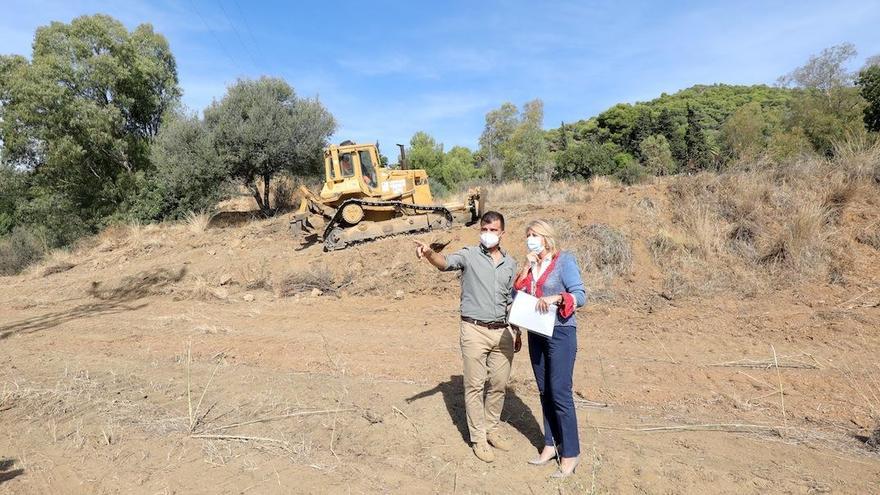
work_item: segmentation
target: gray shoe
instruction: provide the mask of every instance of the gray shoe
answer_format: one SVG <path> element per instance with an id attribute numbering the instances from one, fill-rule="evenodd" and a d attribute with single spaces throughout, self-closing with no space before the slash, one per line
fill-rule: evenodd
<path id="1" fill-rule="evenodd" d="M 541 453 L 533 459 L 528 461 L 529 464 L 537 466 L 542 466 L 548 464 L 549 462 L 557 460 L 558 454 L 554 448 L 553 456 L 545 460 L 541 460 Z"/>
<path id="2" fill-rule="evenodd" d="M 577 467 L 580 461 L 580 457 L 577 457 L 575 461 L 571 465 L 569 469 L 564 470 L 560 467 L 557 471 L 550 475 L 551 478 L 556 478 L 561 479 L 566 478 L 574 474 Z"/>

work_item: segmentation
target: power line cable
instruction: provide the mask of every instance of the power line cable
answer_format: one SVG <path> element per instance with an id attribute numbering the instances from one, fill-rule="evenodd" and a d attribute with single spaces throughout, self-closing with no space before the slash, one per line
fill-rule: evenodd
<path id="1" fill-rule="evenodd" d="M 244 27 L 247 32 L 256 53 L 260 54 L 259 44 L 255 38 L 246 15 L 245 15 L 243 10 L 237 0 L 233 0 L 233 3 L 238 11 L 241 19 L 244 21 Z"/>
<path id="2" fill-rule="evenodd" d="M 260 73 L 260 69 L 251 51 L 245 44 L 235 24 L 230 17 L 227 12 L 221 1 L 222 0 L 217 0 L 217 4 L 218 4 L 223 15 L 229 23 L 233 30 L 239 43 L 242 47 L 249 58 L 256 71 Z"/>
<path id="3" fill-rule="evenodd" d="M 242 71 L 241 66 L 222 42 L 220 38 L 210 26 L 195 4 L 194 0 L 189 0 L 189 3 L 192 9 L 201 20 L 206 28 L 225 54 L 228 57 L 235 67 L 239 74 L 243 75 L 245 71 Z"/>

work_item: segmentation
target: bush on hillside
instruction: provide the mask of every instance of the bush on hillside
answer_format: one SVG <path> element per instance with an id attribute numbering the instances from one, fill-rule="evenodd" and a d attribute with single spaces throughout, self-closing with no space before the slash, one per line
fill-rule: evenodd
<path id="1" fill-rule="evenodd" d="M 642 181 L 646 176 L 646 171 L 644 167 L 630 155 L 623 153 L 616 155 L 615 160 L 618 164 L 613 176 L 622 183 L 628 185 L 636 184 Z"/>
<path id="2" fill-rule="evenodd" d="M 612 297 L 610 286 L 614 278 L 631 273 L 633 258 L 631 246 L 625 235 L 615 228 L 603 223 L 593 223 L 582 229 L 565 220 L 551 221 L 563 250 L 573 253 L 576 257 L 590 298 L 594 300 L 608 299 Z"/>
<path id="3" fill-rule="evenodd" d="M 30 265 L 37 262 L 43 258 L 45 251 L 42 244 L 34 234 L 22 228 L 16 228 L 10 235 L 0 240 L 0 275 L 6 276 L 15 275 L 19 273 Z"/>
<path id="4" fill-rule="evenodd" d="M 767 284 L 779 285 L 804 278 L 842 284 L 852 267 L 850 237 L 841 234 L 846 210 L 856 205 L 864 209 L 880 191 L 872 176 L 875 164 L 880 156 L 880 146 L 868 143 L 864 146 L 855 146 L 832 159 L 806 155 L 776 165 L 763 160 L 764 166 L 718 174 L 705 173 L 674 179 L 669 185 L 674 233 L 663 230 L 649 240 L 648 246 L 658 264 L 669 274 L 674 272 L 680 286 L 689 286 L 704 294 L 715 289 L 735 289 L 744 293 L 753 293 Z M 860 242 L 871 245 L 875 242 L 873 227 L 863 227 L 855 237 Z"/>

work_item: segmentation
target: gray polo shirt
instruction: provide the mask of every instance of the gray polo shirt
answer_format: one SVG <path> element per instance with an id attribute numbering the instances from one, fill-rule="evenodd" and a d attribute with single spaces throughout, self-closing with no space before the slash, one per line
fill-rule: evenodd
<path id="1" fill-rule="evenodd" d="M 502 249 L 502 258 L 497 265 L 483 245 L 463 248 L 446 256 L 446 271 L 461 270 L 461 315 L 470 318 L 485 322 L 506 322 L 507 308 L 512 301 L 512 287 L 517 270 L 517 262 Z"/>

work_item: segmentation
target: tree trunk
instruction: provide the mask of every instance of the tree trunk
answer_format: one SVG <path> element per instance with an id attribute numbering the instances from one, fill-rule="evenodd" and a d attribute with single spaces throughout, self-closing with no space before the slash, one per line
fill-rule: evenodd
<path id="1" fill-rule="evenodd" d="M 265 174 L 263 177 L 264 190 L 263 188 L 264 204 L 265 207 L 264 210 L 268 214 L 270 207 L 270 196 L 269 198 L 270 190 L 270 183 L 271 175 Z"/>
<path id="2" fill-rule="evenodd" d="M 265 211 L 266 209 L 264 206 L 263 200 L 260 194 L 259 190 L 256 186 L 256 184 L 252 182 L 248 182 L 247 187 L 251 192 L 258 206 L 261 211 Z"/>

